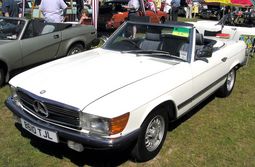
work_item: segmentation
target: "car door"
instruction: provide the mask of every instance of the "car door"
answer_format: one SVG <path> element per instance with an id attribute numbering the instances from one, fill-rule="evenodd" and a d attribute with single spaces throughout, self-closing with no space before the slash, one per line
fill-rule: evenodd
<path id="1" fill-rule="evenodd" d="M 193 105 L 197 105 L 196 104 L 216 90 L 219 86 L 221 84 L 225 81 L 225 77 L 228 72 L 228 62 L 226 54 L 224 54 L 222 50 L 217 50 L 219 51 L 214 52 L 210 58 L 206 58 L 207 60 L 208 61 L 200 60 L 194 60 L 191 64 L 192 73 L 193 77 Z"/>
<path id="2" fill-rule="evenodd" d="M 41 29 L 43 30 L 38 35 L 26 38 L 21 40 L 22 55 L 23 59 L 23 64 L 24 66 L 28 66 L 34 64 L 45 62 L 51 60 L 55 58 L 57 54 L 61 40 L 61 31 L 55 32 L 46 32 L 49 31 L 55 31 L 52 29 L 50 29 L 47 27 Z"/>

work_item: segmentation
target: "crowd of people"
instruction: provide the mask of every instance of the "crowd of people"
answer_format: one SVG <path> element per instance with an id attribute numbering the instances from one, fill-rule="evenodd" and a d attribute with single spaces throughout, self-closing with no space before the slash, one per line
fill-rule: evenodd
<path id="1" fill-rule="evenodd" d="M 33 0 L 34 4 L 39 6 L 42 13 L 45 19 L 45 21 L 50 22 L 63 22 L 65 19 L 64 15 L 68 6 L 66 0 Z M 162 7 L 162 3 L 164 7 L 163 11 L 167 13 L 167 19 L 170 20 L 177 21 L 178 11 L 179 6 L 180 8 L 180 0 L 165 0 L 164 3 L 160 0 L 145 0 L 144 3 L 146 8 L 156 12 L 156 11 L 161 9 Z M 22 15 L 22 5 L 23 0 L 0 0 L 2 3 L 2 14 L 3 16 L 16 17 L 21 17 Z M 78 18 L 80 19 L 79 22 L 89 24 L 87 23 L 89 22 L 85 20 L 92 20 L 89 17 L 88 11 L 84 8 L 84 0 L 73 0 L 76 2 L 77 12 Z M 135 13 L 140 9 L 140 0 L 129 0 L 129 2 L 127 8 L 131 15 Z M 186 1 L 188 5 L 187 12 L 186 16 L 190 18 L 191 18 L 192 6 L 192 0 L 186 0 Z M 87 3 L 91 3 L 91 0 L 87 0 L 90 1 Z"/>
<path id="2" fill-rule="evenodd" d="M 198 13 L 198 9 L 193 8 L 196 6 L 193 0 L 164 0 L 164 3 L 160 0 L 144 0 L 145 8 L 149 9 L 155 12 L 158 10 L 163 10 L 167 15 L 167 20 L 177 21 L 179 8 L 182 4 L 186 13 L 186 18 L 191 19 L 194 13 Z M 68 7 L 68 3 L 64 0 L 33 0 L 34 4 L 38 5 L 43 15 L 46 22 L 62 22 L 66 19 L 65 14 Z M 23 3 L 22 5 L 23 0 L 0 0 L 2 3 L 2 16 L 13 17 L 22 17 L 22 9 Z M 91 24 L 91 17 L 87 9 L 84 9 L 84 0 L 72 0 L 76 2 L 77 14 L 77 18 L 79 19 L 79 23 L 84 24 Z M 126 7 L 129 12 L 129 16 L 137 15 L 139 10 L 141 10 L 140 6 L 141 0 L 129 0 L 128 4 Z M 87 0 L 86 3 L 90 5 L 92 0 Z M 225 13 L 229 13 L 227 10 Z M 163 4 L 163 9 L 162 7 Z"/>

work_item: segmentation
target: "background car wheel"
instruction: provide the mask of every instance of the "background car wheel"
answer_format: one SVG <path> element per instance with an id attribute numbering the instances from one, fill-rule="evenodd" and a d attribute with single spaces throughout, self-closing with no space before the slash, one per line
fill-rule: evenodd
<path id="1" fill-rule="evenodd" d="M 217 14 L 217 20 L 220 20 L 221 18 L 221 14 Z"/>
<path id="2" fill-rule="evenodd" d="M 5 83 L 5 74 L 3 69 L 1 67 L 0 69 L 0 87 L 4 85 L 3 84 Z"/>
<path id="3" fill-rule="evenodd" d="M 161 18 L 160 19 L 160 24 L 164 24 L 165 22 L 165 18 L 163 17 Z"/>
<path id="4" fill-rule="evenodd" d="M 71 47 L 68 52 L 67 55 L 68 56 L 82 52 L 84 50 L 84 46 L 83 48 L 82 44 L 76 44 L 72 46 Z"/>
<path id="5" fill-rule="evenodd" d="M 226 81 L 225 82 L 223 86 L 219 88 L 219 89 L 216 94 L 219 97 L 226 97 L 230 95 L 234 87 L 235 82 L 236 78 L 236 70 L 233 68 L 227 75 Z"/>
<path id="6" fill-rule="evenodd" d="M 142 162 L 147 161 L 153 158 L 157 155 L 161 148 L 164 142 L 166 136 L 168 124 L 168 117 L 166 111 L 164 111 L 164 108 L 160 108 L 156 110 L 155 110 L 147 116 L 141 127 L 141 131 L 136 144 L 133 149 L 131 153 L 132 158 L 137 162 Z"/>

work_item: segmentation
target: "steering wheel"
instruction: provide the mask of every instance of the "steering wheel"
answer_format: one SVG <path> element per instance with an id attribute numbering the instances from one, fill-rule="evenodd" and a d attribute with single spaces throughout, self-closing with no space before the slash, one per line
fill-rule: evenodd
<path id="1" fill-rule="evenodd" d="M 130 50 L 138 50 L 142 49 L 136 44 L 138 43 L 136 43 L 130 39 L 122 39 L 121 41 L 117 42 L 110 47 L 113 49 L 125 51 Z"/>
<path id="2" fill-rule="evenodd" d="M 142 49 L 137 45 L 138 44 L 133 41 L 129 39 L 124 39 L 120 42 L 124 42 L 125 43 L 126 42 L 134 46 L 135 46 L 136 49 Z"/>

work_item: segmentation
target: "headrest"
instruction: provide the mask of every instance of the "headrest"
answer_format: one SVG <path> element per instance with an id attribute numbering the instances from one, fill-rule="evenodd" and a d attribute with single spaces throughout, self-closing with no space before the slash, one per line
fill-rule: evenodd
<path id="1" fill-rule="evenodd" d="M 148 40 L 159 41 L 161 38 L 161 34 L 157 33 L 153 33 L 147 32 L 146 35 L 145 39 L 146 38 Z"/>
<path id="2" fill-rule="evenodd" d="M 53 32 L 55 28 L 53 25 L 45 25 L 41 33 L 41 34 L 45 34 Z"/>
<path id="3" fill-rule="evenodd" d="M 199 33 L 196 33 L 196 45 L 203 45 L 204 43 L 203 35 Z"/>

